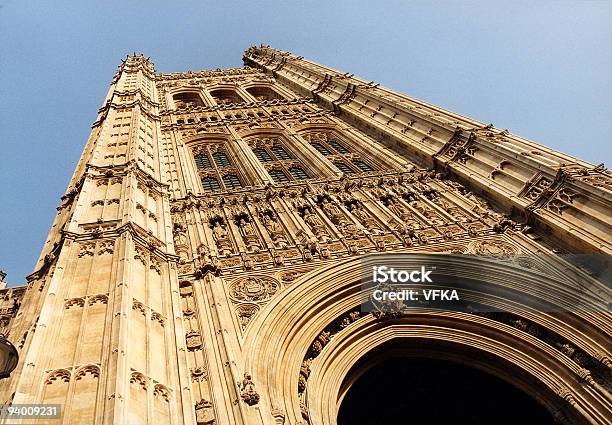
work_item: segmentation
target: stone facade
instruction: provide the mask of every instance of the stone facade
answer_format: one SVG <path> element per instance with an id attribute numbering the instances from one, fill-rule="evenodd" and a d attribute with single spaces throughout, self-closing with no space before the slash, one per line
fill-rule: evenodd
<path id="1" fill-rule="evenodd" d="M 244 52 L 245 68 L 157 75 L 149 58 L 129 55 L 118 68 L 34 270 L 24 288 L 3 289 L 2 320 L 21 355 L 17 370 L 0 385 L 1 398 L 16 403 L 60 403 L 65 407 L 58 423 L 135 424 L 335 424 L 340 386 L 359 353 L 376 348 L 375 338 L 426 338 L 437 341 L 456 339 L 456 353 L 478 351 L 513 364 L 522 374 L 497 373 L 529 392 L 534 392 L 560 423 L 603 423 L 610 418 L 610 316 L 607 312 L 583 314 L 408 314 L 390 320 L 360 313 L 359 255 L 386 252 L 427 252 L 489 254 L 611 253 L 612 176 L 609 171 L 509 133 L 276 49 L 260 45 Z M 562 306 L 573 301 L 566 295 L 567 275 L 548 272 L 533 280 L 533 288 L 546 291 Z M 594 280 L 594 302 L 610 301 L 610 290 Z M 560 266 L 593 281 L 589 274 L 558 259 Z M 500 270 L 499 285 L 515 285 Z M 527 259 L 528 268 L 539 268 Z"/>

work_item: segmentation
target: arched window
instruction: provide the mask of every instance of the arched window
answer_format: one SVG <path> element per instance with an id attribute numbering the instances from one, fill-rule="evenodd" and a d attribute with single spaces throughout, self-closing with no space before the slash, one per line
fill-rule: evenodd
<path id="1" fill-rule="evenodd" d="M 364 161 L 361 153 L 356 152 L 349 148 L 352 146 L 344 140 L 340 141 L 329 132 L 319 131 L 313 131 L 303 135 L 319 153 L 331 160 L 337 168 L 345 174 L 351 174 L 369 172 L 375 171 L 375 168 L 368 162 Z M 367 151 L 362 154 L 368 155 Z"/>
<path id="2" fill-rule="evenodd" d="M 275 156 L 276 156 L 277 160 L 287 160 L 291 159 L 291 156 L 286 152 L 282 146 L 274 145 L 271 150 Z"/>
<path id="3" fill-rule="evenodd" d="M 272 157 L 271 156 L 265 149 L 261 148 L 254 148 L 253 151 L 257 158 L 260 162 L 268 162 L 272 161 Z"/>
<path id="4" fill-rule="evenodd" d="M 212 154 L 213 159 L 217 166 L 221 168 L 224 167 L 231 166 L 231 163 L 229 159 L 225 153 L 221 151 L 217 151 Z"/>
<path id="5" fill-rule="evenodd" d="M 251 149 L 255 155 L 273 179 L 274 183 L 280 183 L 289 181 L 304 180 L 312 177 L 306 172 L 306 168 L 301 160 L 288 147 L 285 143 L 284 139 L 276 136 L 270 137 L 262 137 L 250 142 Z"/>
<path id="6" fill-rule="evenodd" d="M 334 165 L 341 171 L 345 174 L 354 174 L 354 171 L 344 162 L 336 161 L 338 162 L 334 162 Z"/>
<path id="7" fill-rule="evenodd" d="M 273 170 L 268 170 L 269 175 L 271 176 L 274 181 L 274 182 L 279 183 L 288 182 L 289 180 L 288 176 L 281 170 L 275 169 L 271 169 Z"/>
<path id="8" fill-rule="evenodd" d="M 212 166 L 210 160 L 207 155 L 202 154 L 198 154 L 194 156 L 195 163 L 196 161 L 196 166 L 200 169 L 208 169 L 212 168 Z"/>
<path id="9" fill-rule="evenodd" d="M 304 170 L 300 167 L 292 167 L 288 169 L 290 173 L 295 180 L 301 180 L 308 179 L 309 177 Z"/>
<path id="10" fill-rule="evenodd" d="M 269 101 L 284 98 L 274 90 L 268 87 L 257 86 L 255 87 L 251 87 L 246 89 L 249 93 L 259 101 Z"/>
<path id="11" fill-rule="evenodd" d="M 174 95 L 173 98 L 176 108 L 193 107 L 198 107 L 205 106 L 201 98 L 197 93 L 189 92 L 179 93 Z"/>
<path id="12" fill-rule="evenodd" d="M 225 148 L 225 142 L 209 142 L 196 147 L 196 151 L 194 154 L 194 160 L 204 192 L 214 192 L 244 187 L 244 180 L 240 175 L 239 170 L 234 167 L 229 155 Z"/>
<path id="13" fill-rule="evenodd" d="M 219 182 L 216 177 L 204 177 L 202 180 L 202 186 L 204 191 L 207 192 L 215 192 L 220 190 L 221 188 L 219 184 Z"/>
<path id="14" fill-rule="evenodd" d="M 231 104 L 237 104 L 245 102 L 238 94 L 237 92 L 231 89 L 218 89 L 210 92 L 211 96 L 215 99 L 216 103 L 220 105 Z"/>
<path id="15" fill-rule="evenodd" d="M 237 188 L 241 188 L 242 186 L 241 182 L 239 178 L 236 174 L 228 174 L 224 176 L 223 177 L 223 181 L 226 188 L 227 189 Z"/>
<path id="16" fill-rule="evenodd" d="M 320 143 L 312 143 L 312 146 L 320 153 L 325 156 L 330 156 L 331 154 L 330 150 L 329 150 L 324 146 Z"/>

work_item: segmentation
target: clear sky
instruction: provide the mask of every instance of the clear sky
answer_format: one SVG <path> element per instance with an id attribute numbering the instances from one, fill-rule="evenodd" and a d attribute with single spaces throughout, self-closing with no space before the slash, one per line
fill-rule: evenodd
<path id="1" fill-rule="evenodd" d="M 0 168 L 0 269 L 7 271 L 10 284 L 21 284 L 34 267 L 62 195 L 65 190 L 118 64 L 127 53 L 138 52 L 151 57 L 159 73 L 241 66 L 242 52 L 251 45 L 264 43 L 356 75 L 448 109 L 494 125 L 597 164 L 612 163 L 612 1 L 363 1 L 359 0 L 309 1 L 72 1 L 0 0 L 0 142 L 2 157 Z"/>

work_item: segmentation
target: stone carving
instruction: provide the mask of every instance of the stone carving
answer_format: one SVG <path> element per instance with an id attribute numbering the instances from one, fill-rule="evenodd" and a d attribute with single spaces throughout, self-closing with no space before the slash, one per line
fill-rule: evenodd
<path id="1" fill-rule="evenodd" d="M 472 254 L 495 255 L 505 255 L 518 254 L 519 250 L 513 245 L 505 241 L 493 240 L 487 240 L 483 241 L 477 241 L 469 243 L 467 252 Z"/>
<path id="2" fill-rule="evenodd" d="M 174 227 L 173 237 L 174 243 L 176 247 L 187 246 L 188 244 L 188 240 L 186 232 L 186 227 L 179 223 L 174 223 L 173 229 Z"/>
<path id="3" fill-rule="evenodd" d="M 302 275 L 302 273 L 297 271 L 288 271 L 280 274 L 280 277 L 283 283 L 292 283 Z"/>
<path id="4" fill-rule="evenodd" d="M 107 253 L 111 255 L 114 251 L 114 241 L 100 241 L 98 245 L 98 255 L 102 255 Z"/>
<path id="5" fill-rule="evenodd" d="M 537 182 L 533 184 L 531 188 L 525 193 L 525 197 L 533 201 L 538 200 L 542 194 L 546 192 L 551 185 L 553 181 L 545 177 L 541 177 Z"/>
<path id="6" fill-rule="evenodd" d="M 330 342 L 334 335 L 341 331 L 352 323 L 358 320 L 361 316 L 361 312 L 357 310 L 352 310 L 339 317 L 323 329 L 323 330 L 312 343 L 303 360 L 300 370 L 300 374 L 297 385 L 298 394 L 301 394 L 306 389 L 307 381 L 310 375 L 310 367 L 313 360 L 315 358 L 319 355 L 325 346 Z"/>
<path id="7" fill-rule="evenodd" d="M 50 372 L 45 382 L 46 385 L 52 384 L 57 381 L 66 382 L 66 383 L 70 381 L 71 376 L 69 371 L 64 369 L 60 369 Z"/>
<path id="8" fill-rule="evenodd" d="M 321 203 L 321 207 L 322 209 L 336 226 L 340 232 L 346 235 L 354 235 L 356 232 L 356 227 L 354 223 L 348 219 L 348 218 L 335 203 L 331 201 L 329 197 L 324 197 Z"/>
<path id="9" fill-rule="evenodd" d="M 245 330 L 252 317 L 259 311 L 259 306 L 252 304 L 242 304 L 236 307 L 236 311 L 242 330 Z"/>
<path id="10" fill-rule="evenodd" d="M 195 406 L 196 423 L 199 425 L 214 425 L 216 422 L 213 405 L 209 400 L 202 399 L 196 403 Z"/>
<path id="11" fill-rule="evenodd" d="M 245 372 L 243 380 L 238 382 L 238 385 L 240 392 L 241 399 L 248 405 L 251 406 L 256 405 L 259 401 L 260 396 L 255 389 L 255 385 L 250 374 Z"/>
<path id="12" fill-rule="evenodd" d="M 155 397 L 159 397 L 166 402 L 169 402 L 170 398 L 170 394 L 167 388 L 160 384 L 156 384 L 154 388 L 153 395 Z"/>
<path id="13" fill-rule="evenodd" d="M 311 372 L 310 366 L 312 362 L 312 358 L 306 358 L 302 363 L 300 370 L 300 375 L 298 381 L 298 393 L 302 393 L 306 388 L 307 381 Z"/>
<path id="14" fill-rule="evenodd" d="M 379 234 L 383 232 L 383 230 L 376 220 L 368 213 L 360 202 L 355 201 L 347 203 L 347 208 L 350 212 L 370 233 L 375 234 Z"/>
<path id="15" fill-rule="evenodd" d="M 265 301 L 271 298 L 278 290 L 280 288 L 280 284 L 273 278 L 266 276 L 250 276 L 248 277 L 239 279 L 230 285 L 230 297 L 237 301 L 249 301 L 253 302 L 260 301 Z"/>
<path id="16" fill-rule="evenodd" d="M 247 248 L 250 252 L 259 252 L 261 248 L 259 237 L 256 232 L 254 225 L 247 211 L 243 210 L 236 210 L 234 214 L 235 218 L 236 225 L 237 225 L 241 236 Z"/>
<path id="17" fill-rule="evenodd" d="M 275 247 L 275 248 L 282 249 L 286 248 L 288 246 L 288 242 L 282 227 L 278 221 L 278 218 L 271 209 L 266 209 L 264 210 L 260 210 L 259 214 L 263 224 L 267 231 Z"/>
<path id="18" fill-rule="evenodd" d="M 221 265 L 219 261 L 216 256 L 212 256 L 209 249 L 207 245 L 203 244 L 200 244 L 197 249 L 198 259 L 198 263 L 199 267 L 195 271 L 196 278 L 200 279 L 209 272 L 219 275 L 221 271 Z"/>
<path id="19" fill-rule="evenodd" d="M 275 425 L 284 425 L 286 416 L 284 412 L 282 410 L 275 408 L 271 408 L 271 413 L 275 421 Z"/>
<path id="20" fill-rule="evenodd" d="M 197 367 L 191 370 L 191 375 L 192 381 L 197 382 L 203 381 L 204 380 L 208 380 L 208 374 L 205 368 L 203 367 Z"/>
<path id="21" fill-rule="evenodd" d="M 100 374 L 100 370 L 98 366 L 90 365 L 82 368 L 78 370 L 78 371 L 75 375 L 75 380 L 79 380 L 89 375 L 94 378 L 98 378 Z"/>
<path id="22" fill-rule="evenodd" d="M 305 223 L 311 230 L 315 236 L 318 241 L 322 242 L 326 242 L 330 240 L 330 236 L 321 219 L 311 206 L 307 204 L 303 204 L 301 207 L 301 214 Z"/>
<path id="23" fill-rule="evenodd" d="M 213 237 L 220 255 L 224 256 L 233 253 L 233 247 L 227 230 L 223 219 L 219 216 L 216 216 L 211 219 L 210 226 L 213 232 Z"/>
<path id="24" fill-rule="evenodd" d="M 192 351 L 197 350 L 202 348 L 202 342 L 200 334 L 196 331 L 192 330 L 186 334 L 186 342 L 188 350 Z"/>
<path id="25" fill-rule="evenodd" d="M 146 391 L 147 389 L 147 378 L 143 375 L 142 374 L 137 372 L 133 372 L 130 379 L 130 383 L 139 386 L 142 390 Z"/>
<path id="26" fill-rule="evenodd" d="M 80 248 L 80 251 L 78 255 L 80 257 L 89 256 L 93 256 L 95 251 L 96 246 L 95 242 L 90 242 L 88 243 L 83 243 Z"/>

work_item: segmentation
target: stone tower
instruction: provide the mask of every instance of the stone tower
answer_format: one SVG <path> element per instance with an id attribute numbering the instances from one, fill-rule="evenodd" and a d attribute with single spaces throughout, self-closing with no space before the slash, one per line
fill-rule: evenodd
<path id="1" fill-rule="evenodd" d="M 606 170 L 509 133 L 271 47 L 263 46 L 246 50 L 243 69 L 157 74 L 149 58 L 128 55 L 115 75 L 37 263 L 25 290 L 2 289 L 10 308 L 4 309 L 1 324 L 20 351 L 20 363 L 10 379 L 0 383 L 3 400 L 14 403 L 60 403 L 63 417 L 54 423 L 119 424 L 336 424 L 339 396 L 360 354 L 377 348 L 376 334 L 394 341 L 428 340 L 428 355 L 482 355 L 482 369 L 492 370 L 537 399 L 559 423 L 603 423 L 610 418 L 610 316 L 608 312 L 475 314 L 407 314 L 389 320 L 360 312 L 359 259 L 363 254 L 405 252 L 524 255 L 522 265 L 533 272 L 527 293 L 545 290 L 559 306 L 572 306 L 572 275 L 589 281 L 592 303 L 606 305 L 612 293 L 583 268 L 572 267 L 558 253 L 611 253 L 612 176 Z M 527 255 L 550 254 L 564 274 Z M 498 269 L 499 286 L 515 285 Z M 435 344 L 463 334 L 451 344 Z"/>

